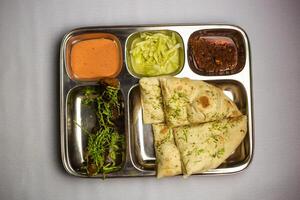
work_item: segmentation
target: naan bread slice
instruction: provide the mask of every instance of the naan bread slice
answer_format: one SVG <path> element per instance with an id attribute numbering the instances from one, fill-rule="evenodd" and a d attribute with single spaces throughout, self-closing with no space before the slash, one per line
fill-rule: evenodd
<path id="1" fill-rule="evenodd" d="M 245 136 L 247 132 L 247 116 L 241 116 L 236 118 L 224 119 L 220 121 L 209 122 L 194 126 L 185 126 L 181 127 L 173 128 L 174 138 L 175 136 L 175 141 L 180 152 L 181 157 L 185 174 L 187 176 L 192 174 L 204 172 L 210 169 L 216 168 L 228 158 L 240 144 Z"/>
<path id="2" fill-rule="evenodd" d="M 189 99 L 190 99 L 189 95 L 191 95 L 195 92 L 196 88 L 191 80 L 187 78 L 180 78 L 164 77 L 159 79 L 162 93 L 163 97 L 163 101 L 165 114 L 165 120 L 166 124 L 172 127 L 177 126 L 187 125 L 191 123 L 188 120 L 188 112 L 187 107 L 189 104 Z"/>
<path id="3" fill-rule="evenodd" d="M 160 85 L 158 78 L 152 77 L 150 78 L 144 78 L 140 79 L 139 84 L 140 82 L 141 99 L 143 114 L 143 122 L 146 124 L 160 123 L 164 122 L 164 113 L 163 109 L 162 96 L 161 92 Z"/>
<path id="4" fill-rule="evenodd" d="M 152 125 L 154 136 L 154 144 L 156 156 L 157 172 L 157 178 L 160 178 L 168 176 L 172 176 L 177 175 L 182 173 L 181 168 L 181 163 L 179 150 L 175 144 L 174 137 L 172 131 L 172 129 L 168 127 L 164 124 L 154 124 Z"/>
<path id="5" fill-rule="evenodd" d="M 220 120 L 225 118 L 234 117 L 240 116 L 241 114 L 237 107 L 220 89 L 215 86 L 200 80 L 193 80 L 186 78 L 164 77 L 159 79 L 162 93 L 165 112 L 165 120 L 167 125 L 174 127 L 192 124 L 197 124 L 211 121 Z"/>

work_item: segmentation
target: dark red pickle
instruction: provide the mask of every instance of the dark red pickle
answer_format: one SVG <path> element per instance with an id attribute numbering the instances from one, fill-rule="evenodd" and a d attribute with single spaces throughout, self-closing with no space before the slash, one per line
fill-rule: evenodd
<path id="1" fill-rule="evenodd" d="M 204 75 L 224 75 L 233 74 L 239 72 L 243 67 L 245 61 L 244 46 L 241 38 L 236 32 L 232 32 L 228 30 L 221 32 L 215 31 L 201 31 L 193 33 L 189 39 L 188 44 L 189 63 L 193 71 L 199 74 Z"/>
<path id="2" fill-rule="evenodd" d="M 191 41 L 192 54 L 196 63 L 196 68 L 201 71 L 206 71 L 204 72 L 211 73 L 222 72 L 234 69 L 237 64 L 237 49 L 232 39 L 225 37 L 217 37 L 210 36 L 206 37 L 199 37 L 192 40 Z"/>

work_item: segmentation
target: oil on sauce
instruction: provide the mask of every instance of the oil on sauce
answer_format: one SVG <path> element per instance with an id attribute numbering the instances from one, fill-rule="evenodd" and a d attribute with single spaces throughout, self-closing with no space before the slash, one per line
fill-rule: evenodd
<path id="1" fill-rule="evenodd" d="M 98 39 L 91 39 L 80 41 L 76 43 L 72 46 L 71 55 L 71 67 L 72 75 L 77 79 L 94 79 L 106 77 L 113 77 L 117 76 L 121 69 L 120 52 L 119 47 L 116 41 L 109 39 L 102 38 Z"/>

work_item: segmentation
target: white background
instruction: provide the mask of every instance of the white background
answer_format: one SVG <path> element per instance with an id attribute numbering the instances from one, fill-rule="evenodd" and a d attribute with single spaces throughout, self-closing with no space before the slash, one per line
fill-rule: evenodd
<path id="1" fill-rule="evenodd" d="M 176 0 L 162 1 L 125 1 L 94 1 L 64 0 L 43 1 L 37 0 L 19 1 L 0 0 L 0 196 L 0 200 L 31 199 L 125 199 L 271 199 L 299 199 L 300 193 L 300 79 L 300 11 L 300 2 L 295 0 L 281 1 L 277 0 L 221 1 L 180 1 Z M 165 24 L 168 23 L 227 23 L 241 26 L 249 35 L 252 57 L 253 93 L 255 144 L 254 158 L 249 168 L 236 175 L 213 177 L 193 176 L 186 180 L 179 177 L 157 180 L 153 178 L 121 178 L 105 180 L 76 178 L 67 174 L 61 165 L 59 139 L 59 61 L 59 44 L 64 34 L 74 28 L 88 26 L 151 24 Z"/>

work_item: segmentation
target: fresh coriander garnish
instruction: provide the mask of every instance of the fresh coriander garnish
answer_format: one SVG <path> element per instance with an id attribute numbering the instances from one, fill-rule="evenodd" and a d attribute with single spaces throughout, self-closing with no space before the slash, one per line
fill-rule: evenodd
<path id="1" fill-rule="evenodd" d="M 218 151 L 211 155 L 213 158 L 219 158 L 224 154 L 225 150 L 226 149 L 222 148 L 218 150 Z"/>
<path id="2" fill-rule="evenodd" d="M 94 109 L 97 117 L 97 124 L 90 132 L 82 125 L 76 124 L 81 127 L 81 128 L 87 136 L 87 145 L 85 153 L 85 161 L 82 168 L 85 170 L 88 175 L 93 176 L 101 173 L 104 175 L 111 172 L 119 170 L 121 167 L 122 162 L 124 158 L 125 138 L 121 132 L 124 127 L 120 127 L 120 121 L 123 121 L 123 114 L 121 109 L 122 105 L 119 88 L 103 84 L 99 88 L 95 87 L 87 87 L 83 92 L 82 104 L 90 107 Z"/>

